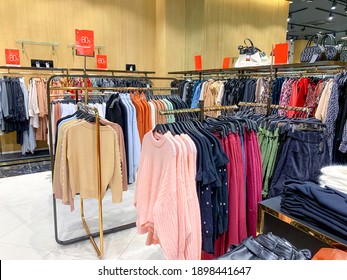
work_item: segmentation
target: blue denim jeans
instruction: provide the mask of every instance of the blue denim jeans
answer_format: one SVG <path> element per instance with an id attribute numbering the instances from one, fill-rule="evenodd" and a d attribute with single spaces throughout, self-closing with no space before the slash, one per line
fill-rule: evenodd
<path id="1" fill-rule="evenodd" d="M 273 197 L 281 194 L 283 187 L 283 181 L 291 179 L 305 181 L 318 182 L 318 177 L 320 174 L 320 169 L 329 164 L 329 155 L 326 137 L 325 137 L 323 132 L 317 131 L 304 131 L 296 130 L 294 131 L 289 131 L 287 135 L 287 139 L 283 145 L 280 154 L 278 154 L 277 162 L 269 191 L 268 197 Z"/>

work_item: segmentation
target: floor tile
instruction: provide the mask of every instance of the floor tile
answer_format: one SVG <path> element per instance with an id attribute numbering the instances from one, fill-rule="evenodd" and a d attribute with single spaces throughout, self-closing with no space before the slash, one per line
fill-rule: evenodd
<path id="1" fill-rule="evenodd" d="M 53 223 L 52 218 L 47 215 L 49 214 L 43 213 L 42 215 L 38 215 L 38 217 L 29 221 L 18 227 L 0 239 L 0 242 L 5 243 L 38 249 L 46 250 L 50 251 L 54 249 L 57 245 L 54 238 Z"/>
<path id="2" fill-rule="evenodd" d="M 48 256 L 50 252 L 51 251 L 36 249 L 8 244 L 0 243 L 0 259 L 3 260 L 41 260 Z"/>
<path id="3" fill-rule="evenodd" d="M 29 259 L 90 259 L 95 260 L 99 259 L 90 240 L 87 240 L 70 245 L 58 245 L 55 239 L 53 201 L 51 177 L 51 172 L 42 172 L 38 173 L 0 179 L 0 258 Z M 103 236 L 105 252 L 104 259 L 108 260 L 123 259 L 164 259 L 160 246 L 145 246 L 146 237 L 137 235 L 136 227 Z M 123 193 L 123 202 L 118 204 L 112 203 L 111 191 L 107 191 L 103 200 L 103 212 L 104 230 L 131 223 L 136 222 L 136 210 L 133 204 L 135 191 L 135 184 L 128 186 L 128 191 Z M 63 241 L 87 235 L 81 221 L 79 196 L 75 196 L 75 210 L 71 212 L 70 207 L 62 204 L 60 200 L 56 200 L 56 206 L 58 238 Z M 85 216 L 91 232 L 99 232 L 98 207 L 96 199 L 85 199 Z M 95 238 L 98 245 L 99 239 Z M 13 250 L 5 248 L 14 248 Z"/>
<path id="4" fill-rule="evenodd" d="M 147 246 L 145 245 L 146 241 L 147 235 L 139 235 L 137 234 L 123 253 L 120 257 L 119 259 L 122 260 L 165 260 L 165 257 L 160 245 L 153 245 Z"/>
<path id="5" fill-rule="evenodd" d="M 76 256 L 68 255 L 53 251 L 43 259 L 46 260 L 86 260 L 89 258 L 83 258 L 83 256 Z"/>

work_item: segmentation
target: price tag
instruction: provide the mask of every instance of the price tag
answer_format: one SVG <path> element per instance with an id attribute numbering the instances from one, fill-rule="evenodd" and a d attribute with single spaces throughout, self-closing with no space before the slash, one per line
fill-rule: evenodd
<path id="1" fill-rule="evenodd" d="M 230 57 L 225 57 L 223 60 L 223 64 L 222 68 L 225 69 L 230 68 Z"/>
<path id="2" fill-rule="evenodd" d="M 19 49 L 5 49 L 6 65 L 13 66 L 20 66 L 20 56 Z"/>
<path id="3" fill-rule="evenodd" d="M 97 68 L 100 69 L 107 69 L 107 56 L 105 55 L 98 55 L 96 56 Z"/>
<path id="4" fill-rule="evenodd" d="M 201 55 L 197 55 L 196 57 L 195 55 L 195 70 L 202 70 L 202 59 Z"/>
<path id="5" fill-rule="evenodd" d="M 75 29 L 75 39 L 76 55 L 85 56 L 89 56 L 93 57 L 94 55 L 94 31 L 90 30 L 85 30 Z"/>

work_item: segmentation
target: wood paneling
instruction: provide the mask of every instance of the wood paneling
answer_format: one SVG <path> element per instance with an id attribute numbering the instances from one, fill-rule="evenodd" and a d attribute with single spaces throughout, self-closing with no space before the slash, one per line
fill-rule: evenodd
<path id="1" fill-rule="evenodd" d="M 294 56 L 293 63 L 300 63 L 300 57 L 301 53 L 306 46 L 307 42 L 307 40 L 295 40 L 294 43 Z"/>
<path id="2" fill-rule="evenodd" d="M 288 2 L 283 0 L 273 0 L 269 1 L 257 0 L 245 0 L 241 1 L 229 0 L 185 0 L 185 20 L 184 22 L 181 18 L 184 8 L 173 10 L 168 8 L 165 12 L 180 23 L 176 25 L 176 32 L 167 34 L 168 37 L 172 37 L 170 41 L 175 41 L 178 37 L 177 33 L 182 29 L 182 24 L 185 22 L 185 30 L 181 36 L 185 35 L 185 44 L 184 51 L 181 55 L 185 57 L 184 68 L 182 68 L 181 61 L 174 61 L 166 66 L 168 71 L 189 70 L 194 69 L 194 55 L 202 54 L 203 68 L 220 68 L 224 57 L 238 57 L 238 52 L 237 47 L 242 44 L 246 37 L 251 38 L 254 44 L 269 55 L 272 44 L 285 42 L 286 38 L 286 22 L 289 6 Z M 166 51 L 168 58 L 173 53 L 177 53 L 176 44 L 169 44 Z M 180 38 L 178 46 L 184 41 Z M 176 16 L 172 15 L 176 12 Z"/>
<path id="3" fill-rule="evenodd" d="M 125 69 L 125 63 L 136 63 L 138 70 L 155 70 L 155 50 L 156 0 L 71 0 L 12 0 L 0 4 L 0 50 L 2 51 L 6 48 L 22 48 L 14 41 L 21 40 L 59 42 L 60 46 L 56 48 L 54 56 L 50 47 L 46 46 L 36 46 L 29 45 L 25 46 L 25 52 L 21 54 L 21 62 L 23 66 L 29 66 L 32 58 L 52 59 L 57 67 L 83 67 L 83 58 L 72 55 L 72 50 L 66 46 L 74 43 L 74 32 L 75 28 L 94 30 L 95 44 L 106 46 L 100 52 L 108 55 L 108 64 L 110 69 Z M 89 68 L 95 68 L 95 58 L 88 58 L 87 63 Z M 0 65 L 5 64 L 4 55 L 0 55 Z"/>

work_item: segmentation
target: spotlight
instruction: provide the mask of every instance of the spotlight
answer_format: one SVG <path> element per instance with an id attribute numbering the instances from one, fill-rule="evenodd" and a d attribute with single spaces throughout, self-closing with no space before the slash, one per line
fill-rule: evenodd
<path id="1" fill-rule="evenodd" d="M 305 31 L 305 27 L 304 25 L 301 29 L 301 31 Z"/>
<path id="2" fill-rule="evenodd" d="M 292 19 L 292 14 L 290 12 L 289 15 L 287 19 L 287 23 L 288 22 Z"/>
<path id="3" fill-rule="evenodd" d="M 331 20 L 333 20 L 334 16 L 332 12 L 330 12 L 329 17 L 328 19 Z"/>
<path id="4" fill-rule="evenodd" d="M 332 2 L 332 6 L 331 9 L 334 10 L 336 9 L 337 5 L 337 1 L 335 0 Z"/>
<path id="5" fill-rule="evenodd" d="M 347 13 L 347 2 L 346 4 L 346 8 L 345 6 L 344 12 Z"/>

